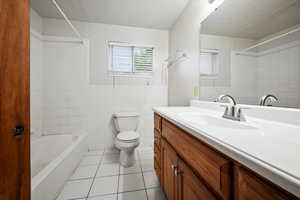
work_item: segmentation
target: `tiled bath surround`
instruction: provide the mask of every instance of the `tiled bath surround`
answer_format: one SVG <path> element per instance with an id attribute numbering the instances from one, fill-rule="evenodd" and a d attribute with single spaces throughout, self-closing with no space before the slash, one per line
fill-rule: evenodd
<path id="1" fill-rule="evenodd" d="M 31 99 L 32 103 L 31 110 L 32 131 L 36 134 L 59 134 L 74 133 L 79 130 L 83 130 L 89 133 L 89 149 L 101 149 L 113 147 L 114 137 L 111 118 L 114 112 L 127 111 L 132 111 L 140 113 L 140 122 L 138 131 L 141 136 L 141 145 L 150 146 L 153 142 L 153 113 L 151 109 L 154 106 L 162 106 L 167 105 L 167 86 L 161 75 L 164 61 L 168 56 L 168 31 L 151 29 L 129 27 L 92 23 L 74 22 L 84 37 L 90 40 L 90 65 L 86 66 L 86 59 L 84 49 L 81 44 L 58 42 L 43 42 L 33 37 L 32 42 L 31 65 L 34 72 L 31 77 L 32 93 Z M 155 49 L 153 76 L 147 78 L 135 77 L 116 77 L 114 82 L 112 77 L 107 73 L 108 65 L 107 44 L 109 40 L 131 42 L 137 44 L 153 45 Z M 73 37 L 63 20 L 58 20 L 42 18 L 32 9 L 32 29 L 40 33 L 67 37 Z"/>
<path id="2" fill-rule="evenodd" d="M 165 198 L 159 184 L 153 168 L 153 148 L 145 148 L 137 150 L 136 155 L 137 160 L 135 165 L 129 168 L 125 168 L 120 166 L 118 158 L 119 158 L 119 152 L 115 150 L 108 150 L 104 151 L 100 150 L 94 151 L 89 151 L 83 159 L 74 173 L 66 183 L 58 197 L 57 200 L 84 199 L 89 200 L 164 200 Z"/>

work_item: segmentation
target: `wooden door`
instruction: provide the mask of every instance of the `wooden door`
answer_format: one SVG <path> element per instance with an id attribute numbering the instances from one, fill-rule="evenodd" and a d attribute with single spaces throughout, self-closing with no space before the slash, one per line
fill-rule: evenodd
<path id="1" fill-rule="evenodd" d="M 29 0 L 0 0 L 0 89 L 0 200 L 30 200 L 30 156 L 29 111 Z"/>
<path id="2" fill-rule="evenodd" d="M 178 200 L 215 200 L 217 199 L 212 192 L 211 193 L 207 187 L 206 187 L 205 183 L 201 182 L 199 178 L 198 177 L 194 175 L 193 171 L 181 160 L 180 159 L 178 166 L 178 189 L 179 191 L 178 196 Z"/>
<path id="3" fill-rule="evenodd" d="M 175 171 L 178 166 L 177 165 L 178 158 L 176 153 L 168 143 L 163 140 L 162 141 L 162 145 L 163 163 L 163 188 L 165 192 L 166 196 L 168 200 L 176 200 L 177 194 L 177 180 L 175 175 Z"/>

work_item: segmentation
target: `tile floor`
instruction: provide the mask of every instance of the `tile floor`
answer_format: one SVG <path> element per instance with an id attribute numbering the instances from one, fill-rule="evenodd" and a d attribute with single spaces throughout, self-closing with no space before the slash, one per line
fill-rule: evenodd
<path id="1" fill-rule="evenodd" d="M 137 160 L 135 165 L 129 168 L 122 167 L 119 163 L 119 152 L 115 150 L 97 151 L 89 151 L 82 159 L 78 167 L 65 185 L 57 199 L 58 200 L 69 200 L 73 199 L 82 200 L 165 200 L 164 195 L 159 185 L 153 166 L 153 149 L 151 148 L 142 149 L 136 150 L 136 158 Z"/>

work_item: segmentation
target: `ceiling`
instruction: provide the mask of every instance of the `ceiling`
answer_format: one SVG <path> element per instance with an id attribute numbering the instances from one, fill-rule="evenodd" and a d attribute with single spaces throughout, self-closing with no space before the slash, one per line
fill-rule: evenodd
<path id="1" fill-rule="evenodd" d="M 283 30 L 296 25 L 300 23 L 300 0 L 225 0 L 223 4 L 202 23 L 201 33 L 208 34 L 221 35 L 233 37 L 237 37 L 253 39 L 260 39 L 266 37 L 266 36 Z"/>
<path id="2" fill-rule="evenodd" d="M 175 22 L 185 7 L 189 0 L 57 0 L 57 2 L 62 8 L 68 17 L 73 20 L 110 24 L 140 27 L 160 29 L 169 29 Z M 61 19 L 62 17 L 52 3 L 51 0 L 31 0 L 31 7 L 43 17 L 53 18 L 57 18 Z"/>

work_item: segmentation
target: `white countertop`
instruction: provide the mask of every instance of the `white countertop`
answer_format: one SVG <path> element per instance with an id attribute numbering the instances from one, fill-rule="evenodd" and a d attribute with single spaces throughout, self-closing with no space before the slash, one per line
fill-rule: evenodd
<path id="1" fill-rule="evenodd" d="M 195 107 L 156 107 L 152 110 L 171 121 L 191 134 L 212 146 L 221 152 L 244 165 L 295 195 L 300 197 L 300 126 L 260 119 L 246 116 L 247 122 L 238 122 L 222 118 L 223 112 Z M 201 116 L 209 121 L 202 120 Z"/>

